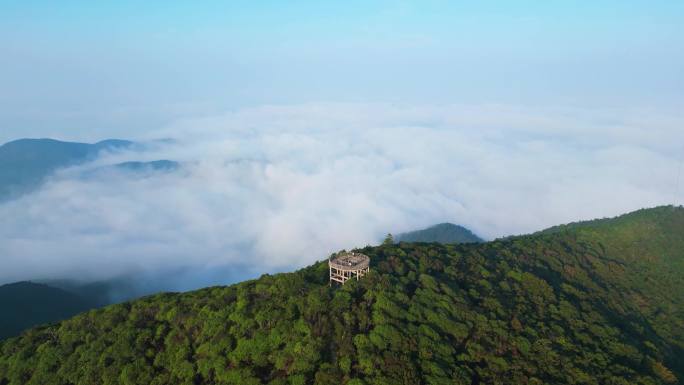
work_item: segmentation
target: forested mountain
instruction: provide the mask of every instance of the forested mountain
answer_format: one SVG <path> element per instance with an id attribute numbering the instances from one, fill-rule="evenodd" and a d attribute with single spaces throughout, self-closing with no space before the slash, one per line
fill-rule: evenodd
<path id="1" fill-rule="evenodd" d="M 79 313 L 96 307 L 95 303 L 75 294 L 50 286 L 28 282 L 18 282 L 0 286 L 0 340 L 12 336 L 17 335 L 23 330 L 38 325 L 65 319 Z"/>
<path id="2" fill-rule="evenodd" d="M 39 186 L 43 180 L 57 169 L 75 165 L 93 159 L 100 151 L 124 148 L 131 146 L 132 142 L 121 140 L 106 140 L 93 144 L 60 141 L 51 139 L 21 139 L 3 144 L 0 148 L 0 201 L 7 198 L 14 197 L 29 191 Z"/>
<path id="3" fill-rule="evenodd" d="M 329 286 L 326 261 L 292 273 L 270 275 L 227 287 L 216 287 L 180 294 L 161 294 L 88 312 L 58 324 L 36 328 L 0 344 L 0 384 L 341 384 L 677 384 L 684 376 L 684 208 L 662 207 L 632 213 L 615 219 L 575 224 L 537 234 L 475 244 L 399 243 L 359 249 L 371 257 L 371 272 L 359 281 L 353 280 L 343 286 Z"/>
<path id="4" fill-rule="evenodd" d="M 411 242 L 435 242 L 448 244 L 449 243 L 472 243 L 483 242 L 483 239 L 474 234 L 468 229 L 461 226 L 450 223 L 442 223 L 424 229 L 400 234 L 395 239 L 396 241 Z"/>

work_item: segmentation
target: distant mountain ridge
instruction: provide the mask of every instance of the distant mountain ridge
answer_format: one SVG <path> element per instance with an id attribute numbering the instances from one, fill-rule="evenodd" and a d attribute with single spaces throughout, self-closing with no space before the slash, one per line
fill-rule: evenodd
<path id="1" fill-rule="evenodd" d="M 424 229 L 400 234 L 395 237 L 395 241 L 400 242 L 434 242 L 446 244 L 461 243 L 477 243 L 485 241 L 465 227 L 449 223 L 442 223 Z"/>
<path id="2" fill-rule="evenodd" d="M 100 151 L 122 149 L 134 145 L 131 141 L 112 139 L 102 141 L 92 144 L 73 142 L 65 142 L 52 139 L 20 139 L 3 144 L 0 148 L 0 201 L 9 198 L 15 197 L 37 188 L 44 180 L 48 176 L 58 169 L 83 163 L 94 159 Z"/>
<path id="3" fill-rule="evenodd" d="M 15 335 L 28 328 L 47 323 L 57 322 L 98 306 L 94 303 L 73 293 L 57 288 L 42 284 L 27 282 L 18 282 L 0 286 L 0 340 Z"/>
<path id="4" fill-rule="evenodd" d="M 20 139 L 3 144 L 0 148 L 0 201 L 15 198 L 36 189 L 52 174 L 59 169 L 79 165 L 95 160 L 102 151 L 113 151 L 130 149 L 137 144 L 129 140 L 109 139 L 92 144 L 76 142 L 68 142 L 45 138 L 43 139 Z M 179 163 L 168 160 L 156 160 L 151 162 L 130 161 L 112 165 L 115 169 L 127 171 L 173 171 L 179 167 Z"/>

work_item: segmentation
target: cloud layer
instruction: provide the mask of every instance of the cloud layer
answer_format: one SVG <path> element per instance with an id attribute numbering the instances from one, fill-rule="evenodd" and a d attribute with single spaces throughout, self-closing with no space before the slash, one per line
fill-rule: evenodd
<path id="1" fill-rule="evenodd" d="M 340 104 L 311 104 L 292 106 L 271 106 L 233 111 L 223 115 L 183 121 L 139 140 L 170 138 L 174 141 L 155 142 L 134 151 L 102 154 L 95 163 L 58 172 L 41 190 L 0 206 L 1 283 L 23 279 L 54 278 L 106 279 L 134 271 L 152 272 L 170 268 L 191 271 L 230 271 L 224 281 L 304 266 L 336 250 L 374 244 L 387 232 L 402 232 L 445 221 L 461 224 L 486 238 L 529 232 L 562 222 L 614 215 L 642 207 L 684 202 L 684 191 L 677 192 L 677 175 L 684 150 L 684 116 L 656 111 L 627 111 L 564 109 L 542 111 L 510 106 L 411 106 Z M 82 172 L 108 164 L 169 158 L 183 163 L 179 171 L 138 173 L 104 168 L 102 172 Z M 222 282 L 215 274 L 205 282 L 194 274 L 192 284 L 168 283 L 166 289 Z"/>

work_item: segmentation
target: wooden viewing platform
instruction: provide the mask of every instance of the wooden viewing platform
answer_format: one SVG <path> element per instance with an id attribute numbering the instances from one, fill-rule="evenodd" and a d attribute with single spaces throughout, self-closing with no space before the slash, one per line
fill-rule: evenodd
<path id="1" fill-rule="evenodd" d="M 370 258 L 364 254 L 353 252 L 342 251 L 331 256 L 329 260 L 330 280 L 331 284 L 334 281 L 343 284 L 348 280 L 355 277 L 357 280 L 369 272 L 370 267 L 369 266 Z"/>

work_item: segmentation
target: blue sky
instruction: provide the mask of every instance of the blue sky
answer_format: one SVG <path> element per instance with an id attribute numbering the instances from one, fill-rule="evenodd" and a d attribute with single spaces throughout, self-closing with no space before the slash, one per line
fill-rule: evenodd
<path id="1" fill-rule="evenodd" d="M 302 1 L 161 2 L 5 1 L 0 3 L 0 140 L 23 136 L 54 136 L 89 139 L 105 136 L 135 136 L 142 131 L 161 128 L 181 118 L 268 104 L 293 104 L 315 102 L 377 102 L 413 105 L 439 105 L 455 103 L 604 108 L 653 107 L 676 110 L 684 101 L 684 3 L 676 1 L 525 1 L 509 2 L 419 1 L 358 1 L 336 2 Z"/>

